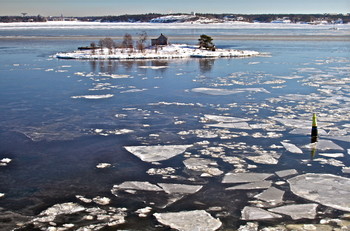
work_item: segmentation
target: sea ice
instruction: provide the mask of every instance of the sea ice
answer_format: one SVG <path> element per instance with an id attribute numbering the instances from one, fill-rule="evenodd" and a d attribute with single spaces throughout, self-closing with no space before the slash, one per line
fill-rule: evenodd
<path id="1" fill-rule="evenodd" d="M 9 158 L 4 158 L 0 160 L 0 167 L 2 166 L 6 166 L 13 160 Z"/>
<path id="2" fill-rule="evenodd" d="M 125 146 L 125 149 L 136 156 L 140 158 L 142 161 L 149 162 L 161 161 L 169 159 L 182 153 L 188 148 L 192 147 L 192 145 L 158 145 L 156 146 Z"/>
<path id="3" fill-rule="evenodd" d="M 260 154 L 262 155 L 252 156 L 246 156 L 245 158 L 258 164 L 269 164 L 271 165 L 278 164 L 278 160 L 279 156 L 276 160 L 276 157 L 269 154 Z"/>
<path id="4" fill-rule="evenodd" d="M 211 88 L 196 88 L 192 89 L 192 92 L 201 93 L 211 95 L 228 95 L 241 93 L 248 92 L 256 92 L 271 93 L 266 90 L 267 89 L 261 88 L 245 88 L 229 89 Z"/>
<path id="5" fill-rule="evenodd" d="M 225 123 L 211 124 L 205 125 L 209 127 L 226 128 L 237 129 L 250 130 L 252 129 L 247 122 L 238 122 L 236 123 Z"/>
<path id="6" fill-rule="evenodd" d="M 192 194 L 197 192 L 204 186 L 200 185 L 194 185 L 176 184 L 162 183 L 158 183 L 158 184 L 166 193 L 171 194 Z"/>
<path id="7" fill-rule="evenodd" d="M 0 198 L 4 197 L 6 195 L 4 193 L 0 193 Z"/>
<path id="8" fill-rule="evenodd" d="M 96 165 L 96 168 L 100 168 L 100 169 L 104 168 L 108 168 L 111 167 L 111 164 L 107 163 L 100 163 Z"/>
<path id="9" fill-rule="evenodd" d="M 316 208 L 317 210 L 318 204 L 310 203 L 312 204 L 304 204 L 288 205 L 275 208 L 269 209 L 269 211 L 276 213 L 287 215 L 291 217 L 292 217 L 293 220 L 304 219 L 314 219 L 317 213 Z"/>
<path id="10" fill-rule="evenodd" d="M 282 216 L 267 211 L 263 209 L 249 206 L 245 206 L 247 207 L 244 207 L 241 213 L 241 219 L 244 220 L 269 220 L 273 219 L 282 218 Z"/>
<path id="11" fill-rule="evenodd" d="M 103 205 L 107 205 L 109 204 L 111 200 L 109 198 L 105 197 L 102 197 L 98 196 L 92 199 L 94 203 L 95 202 L 96 204 Z"/>
<path id="12" fill-rule="evenodd" d="M 292 178 L 288 180 L 292 192 L 297 195 L 308 200 L 314 201 L 326 206 L 345 211 L 350 211 L 350 205 L 349 201 L 350 195 L 350 179 L 348 178 L 333 175 L 329 174 L 319 174 L 307 173 L 309 174 L 300 175 Z"/>
<path id="13" fill-rule="evenodd" d="M 226 173 L 222 181 L 222 183 L 246 183 L 262 181 L 269 177 L 273 176 L 273 174 L 265 173 Z"/>
<path id="14" fill-rule="evenodd" d="M 226 123 L 231 123 L 244 122 L 252 120 L 248 118 L 244 118 L 232 117 L 226 116 L 210 115 L 206 114 L 205 116 L 204 114 L 204 118 L 208 120 L 212 120 L 217 122 Z"/>
<path id="15" fill-rule="evenodd" d="M 281 143 L 285 148 L 288 151 L 292 153 L 302 154 L 303 152 L 302 150 L 295 145 L 290 143 L 285 142 L 281 142 Z"/>
<path id="16" fill-rule="evenodd" d="M 71 98 L 76 99 L 84 98 L 85 99 L 103 99 L 110 98 L 114 96 L 113 94 L 107 94 L 103 95 L 89 95 L 75 96 L 71 96 Z"/>
<path id="17" fill-rule="evenodd" d="M 338 145 L 333 142 L 333 141 L 321 139 L 316 142 L 316 143 L 310 144 L 305 146 L 306 148 L 310 148 L 311 149 L 314 144 L 316 144 L 316 149 L 320 151 L 331 150 L 336 150 L 343 151 L 344 149 Z"/>
<path id="18" fill-rule="evenodd" d="M 317 155 L 328 157 L 336 158 L 340 158 L 344 157 L 344 154 L 342 153 L 320 153 Z"/>
<path id="19" fill-rule="evenodd" d="M 217 163 L 215 161 L 207 159 L 201 158 L 190 158 L 183 161 L 184 165 L 189 169 L 195 171 L 203 172 L 205 175 L 204 176 L 217 176 L 223 174 L 223 171 L 222 171 L 216 167 L 212 167 L 215 166 L 217 166 Z M 209 174 L 210 175 L 207 175 L 205 174 Z"/>
<path id="20" fill-rule="evenodd" d="M 283 197 L 285 192 L 281 190 L 274 187 L 271 187 L 254 197 L 260 200 L 275 204 L 278 204 L 283 202 Z"/>
<path id="21" fill-rule="evenodd" d="M 114 185 L 112 189 L 112 194 L 114 194 L 119 190 L 132 190 L 149 191 L 163 191 L 163 189 L 156 185 L 152 184 L 148 182 L 136 181 L 126 181 L 121 184 L 117 185 Z"/>
<path id="22" fill-rule="evenodd" d="M 237 231 L 258 231 L 259 226 L 257 222 L 247 222 L 247 224 L 245 225 L 241 225 L 238 229 Z"/>
<path id="23" fill-rule="evenodd" d="M 297 170 L 293 169 L 286 169 L 288 170 L 283 170 L 275 172 L 277 176 L 281 177 L 281 178 L 289 176 L 298 174 Z"/>
<path id="24" fill-rule="evenodd" d="M 214 231 L 220 228 L 222 224 L 220 220 L 214 218 L 207 212 L 203 210 L 195 210 L 193 211 L 170 212 L 164 213 L 155 213 L 154 215 L 159 222 L 172 228 L 177 230 L 184 231 L 192 231 L 196 230 L 201 231 Z"/>
<path id="25" fill-rule="evenodd" d="M 235 186 L 224 189 L 226 190 L 249 190 L 262 189 L 266 189 L 270 187 L 271 187 L 272 182 L 270 181 L 256 181 L 258 182 L 254 182 L 243 184 L 242 184 Z"/>

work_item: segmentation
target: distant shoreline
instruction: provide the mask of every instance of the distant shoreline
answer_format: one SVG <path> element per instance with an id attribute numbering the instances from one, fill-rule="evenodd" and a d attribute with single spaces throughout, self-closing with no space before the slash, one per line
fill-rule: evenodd
<path id="1" fill-rule="evenodd" d="M 240 40 L 261 41 L 349 41 L 350 43 L 350 39 L 349 35 L 262 35 L 218 35 L 214 38 L 217 40 Z M 86 41 L 97 40 L 104 38 L 106 36 L 0 36 L 0 40 L 82 40 Z M 172 40 L 194 40 L 199 36 L 190 36 L 186 35 L 182 36 L 175 36 L 171 35 Z M 120 36 L 110 36 L 111 39 L 120 40 L 124 37 Z"/>

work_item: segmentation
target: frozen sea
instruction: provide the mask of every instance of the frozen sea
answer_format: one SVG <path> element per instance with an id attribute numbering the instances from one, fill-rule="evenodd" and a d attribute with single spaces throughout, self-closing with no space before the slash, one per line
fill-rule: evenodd
<path id="1" fill-rule="evenodd" d="M 215 24 L 211 25 L 171 24 L 55 23 L 0 24 L 0 230 L 47 230 L 55 228 L 62 230 L 90 229 L 95 230 L 169 230 L 164 213 L 204 210 L 221 225 L 208 230 L 235 230 L 251 221 L 261 228 L 279 225 L 303 225 L 345 227 L 335 222 L 326 222 L 332 219 L 348 219 L 350 210 L 350 197 L 342 198 L 346 208 L 301 196 L 291 190 L 292 177 L 312 173 L 317 176 L 324 174 L 350 179 L 350 25 L 336 25 Z M 185 43 L 194 45 L 201 34 L 211 35 L 217 48 L 254 50 L 264 54 L 260 56 L 245 58 L 150 60 L 131 61 L 103 60 L 62 60 L 54 58 L 55 53 L 71 51 L 108 36 L 120 42 L 124 33 L 130 33 L 136 41 L 141 31 L 146 31 L 151 39 L 163 33 L 174 43 Z M 267 211 L 283 205 L 303 205 L 311 202 L 317 203 L 317 214 L 295 220 L 292 216 L 279 213 L 278 217 L 259 219 L 242 213 L 256 207 Z M 310 144 L 312 113 L 318 113 L 319 142 Z M 268 200 L 261 195 L 271 188 L 284 192 L 282 197 Z M 243 181 L 232 181 L 232 175 L 245 173 L 268 174 L 267 180 L 242 174 Z"/>

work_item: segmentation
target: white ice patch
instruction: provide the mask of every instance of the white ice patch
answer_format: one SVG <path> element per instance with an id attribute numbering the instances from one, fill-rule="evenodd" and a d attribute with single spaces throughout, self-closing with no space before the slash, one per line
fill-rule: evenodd
<path id="1" fill-rule="evenodd" d="M 292 217 L 293 220 L 304 219 L 315 219 L 317 212 L 317 210 L 318 204 L 311 203 L 313 204 L 304 204 L 288 205 L 275 208 L 269 209 L 269 211 L 276 213 L 287 215 L 291 217 Z"/>
<path id="2" fill-rule="evenodd" d="M 149 162 L 161 161 L 166 160 L 183 153 L 188 148 L 192 147 L 192 145 L 158 145 L 156 146 L 125 146 L 124 148 L 128 151 L 142 160 L 142 161 Z"/>
<path id="3" fill-rule="evenodd" d="M 172 228 L 173 229 L 184 231 L 192 231 L 197 230 L 210 231 L 214 231 L 220 228 L 222 224 L 220 220 L 214 218 L 207 212 L 203 210 L 195 210 L 193 211 L 172 212 L 164 213 L 155 213 L 154 215 L 159 222 Z"/>
<path id="4" fill-rule="evenodd" d="M 301 154 L 303 153 L 303 151 L 295 145 L 290 143 L 285 142 L 281 142 L 281 143 L 285 148 L 288 151 L 292 153 Z"/>
<path id="5" fill-rule="evenodd" d="M 114 94 L 107 94 L 103 95 L 89 95 L 75 96 L 71 96 L 72 99 L 81 99 L 79 98 L 88 99 L 103 99 L 110 98 L 114 96 Z"/>
<path id="6" fill-rule="evenodd" d="M 192 91 L 193 92 L 205 94 L 210 95 L 229 95 L 247 92 L 252 93 L 262 92 L 265 93 L 271 93 L 266 90 L 267 89 L 261 88 L 243 88 L 229 89 L 211 88 L 193 88 Z"/>

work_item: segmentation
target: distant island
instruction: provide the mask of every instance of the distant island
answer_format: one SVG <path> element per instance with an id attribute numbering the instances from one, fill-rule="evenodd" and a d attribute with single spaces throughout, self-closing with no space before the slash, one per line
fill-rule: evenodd
<path id="1" fill-rule="evenodd" d="M 209 58 L 232 57 L 246 57 L 259 55 L 259 52 L 247 50 L 221 49 L 216 48 L 210 36 L 205 35 L 201 35 L 198 41 L 198 45 L 176 44 L 171 44 L 166 36 L 162 34 L 157 38 L 151 40 L 151 45 L 146 47 L 147 34 L 144 32 L 139 35 L 139 39 L 136 42 L 136 46 L 130 34 L 125 34 L 122 43 L 118 44 L 116 43 L 110 38 L 101 39 L 97 44 L 93 42 L 89 46 L 83 47 L 79 47 L 78 50 L 72 52 L 58 53 L 54 56 L 57 58 L 64 59 L 164 59 L 187 58 Z"/>
<path id="2" fill-rule="evenodd" d="M 0 16 L 0 22 L 10 23 L 13 22 L 35 22 L 58 21 L 71 21 L 94 22 L 134 22 L 141 23 L 139 22 L 162 23 L 199 23 L 204 24 L 215 23 L 236 22 L 259 23 L 294 23 L 317 24 L 343 24 L 350 23 L 350 14 L 248 14 L 208 14 L 198 13 L 184 14 L 180 13 L 174 14 L 161 14 L 157 13 L 141 14 L 130 15 L 108 16 L 97 16 L 75 17 L 67 17 L 63 16 L 47 17 L 39 15 L 35 16 L 28 16 L 25 12 L 20 16 Z"/>

